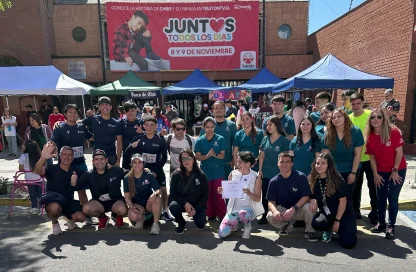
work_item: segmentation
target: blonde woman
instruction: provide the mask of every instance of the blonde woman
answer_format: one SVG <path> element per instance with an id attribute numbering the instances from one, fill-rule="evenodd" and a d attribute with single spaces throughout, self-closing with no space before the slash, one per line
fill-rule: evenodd
<path id="1" fill-rule="evenodd" d="M 403 153 L 403 148 L 404 142 L 399 129 L 394 125 L 389 122 L 387 113 L 379 108 L 377 108 L 371 111 L 370 117 L 366 129 L 366 137 L 367 147 L 366 154 L 370 154 L 370 162 L 374 175 L 374 179 L 376 187 L 378 200 L 379 221 L 375 228 L 370 229 L 374 233 L 380 233 L 385 231 L 387 239 L 395 239 L 395 225 L 398 212 L 398 203 L 399 195 L 405 179 L 407 166 Z M 389 220 L 386 226 L 386 214 L 387 198 L 389 202 Z"/>

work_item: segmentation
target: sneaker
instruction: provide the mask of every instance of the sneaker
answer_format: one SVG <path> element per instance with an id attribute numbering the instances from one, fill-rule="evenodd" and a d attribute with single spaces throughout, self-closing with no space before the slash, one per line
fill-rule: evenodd
<path id="1" fill-rule="evenodd" d="M 54 224 L 52 224 L 53 234 L 54 235 L 58 235 L 62 234 L 62 229 L 61 231 L 60 224 L 58 223 Z"/>
<path id="2" fill-rule="evenodd" d="M 307 238 L 309 242 L 317 242 L 319 241 L 319 237 L 314 234 L 316 233 L 312 232 L 308 232 L 308 238 Z"/>
<path id="3" fill-rule="evenodd" d="M 208 219 L 208 222 L 212 222 L 216 220 L 216 216 L 210 216 L 212 217 L 208 217 L 207 221 Z"/>
<path id="4" fill-rule="evenodd" d="M 268 222 L 266 216 L 262 216 L 261 219 L 258 220 L 258 224 L 263 225 L 263 224 L 267 224 Z"/>
<path id="5" fill-rule="evenodd" d="M 244 231 L 242 237 L 244 239 L 249 239 L 251 234 L 251 228 L 252 230 L 251 223 L 250 221 L 249 223 L 244 225 Z"/>
<path id="6" fill-rule="evenodd" d="M 113 212 L 111 212 L 111 219 L 114 221 L 116 221 L 117 217 L 117 214 Z"/>
<path id="7" fill-rule="evenodd" d="M 9 153 L 7 156 L 9 157 L 13 155 L 14 154 Z"/>
<path id="8" fill-rule="evenodd" d="M 146 55 L 146 59 L 152 60 L 154 61 L 158 61 L 162 60 L 162 58 L 154 53 L 152 50 L 151 52 L 147 52 Z"/>
<path id="9" fill-rule="evenodd" d="M 171 216 L 170 216 L 169 212 L 163 212 L 161 217 L 162 217 L 163 220 L 168 221 L 172 221 L 175 219 Z"/>
<path id="10" fill-rule="evenodd" d="M 382 224 L 378 223 L 376 226 L 370 229 L 372 233 L 381 233 L 386 231 L 386 224 Z"/>
<path id="11" fill-rule="evenodd" d="M 356 211 L 355 214 L 356 219 L 358 220 L 362 219 L 362 216 L 360 211 Z"/>
<path id="12" fill-rule="evenodd" d="M 200 227 L 197 226 L 197 230 L 199 231 L 203 231 L 205 227 L 204 226 Z"/>
<path id="13" fill-rule="evenodd" d="M 133 227 L 136 229 L 143 229 L 144 223 L 145 222 L 145 218 L 143 216 L 142 220 L 136 222 L 135 226 Z"/>
<path id="14" fill-rule="evenodd" d="M 153 223 L 152 227 L 151 228 L 150 233 L 151 235 L 155 235 L 159 234 L 160 230 L 160 227 L 158 223 Z"/>
<path id="15" fill-rule="evenodd" d="M 278 236 L 287 236 L 288 234 L 289 223 L 286 225 L 285 225 L 280 229 L 278 234 L 280 235 Z"/>
<path id="16" fill-rule="evenodd" d="M 109 221 L 109 217 L 105 215 L 104 216 L 99 218 L 99 224 L 98 229 L 105 229 L 107 226 Z"/>
<path id="17" fill-rule="evenodd" d="M 85 221 L 87 225 L 97 225 L 99 224 L 98 220 L 94 217 L 87 216 L 86 219 L 86 221 Z"/>
<path id="18" fill-rule="evenodd" d="M 39 213 L 39 209 L 37 208 L 31 208 L 31 210 L 30 210 L 32 215 L 38 215 Z"/>
<path id="19" fill-rule="evenodd" d="M 373 209 L 368 215 L 368 217 L 370 221 L 370 223 L 376 225 L 378 222 L 378 216 L 377 211 L 373 211 Z"/>
<path id="20" fill-rule="evenodd" d="M 395 229 L 393 227 L 389 227 L 386 229 L 386 233 L 385 238 L 388 239 L 395 239 Z"/>
<path id="21" fill-rule="evenodd" d="M 329 243 L 331 240 L 331 231 L 323 231 L 322 233 L 321 240 L 324 242 Z"/>
<path id="22" fill-rule="evenodd" d="M 70 219 L 67 221 L 67 226 L 68 230 L 72 230 L 78 228 L 78 227 L 74 221 Z"/>
<path id="23" fill-rule="evenodd" d="M 176 233 L 180 235 L 183 234 L 185 229 L 186 223 L 182 225 L 177 224 L 179 225 L 178 226 L 176 230 Z"/>
<path id="24" fill-rule="evenodd" d="M 123 217 L 121 216 L 117 216 L 115 221 L 116 223 L 116 227 L 119 228 L 123 227 L 124 226 Z"/>

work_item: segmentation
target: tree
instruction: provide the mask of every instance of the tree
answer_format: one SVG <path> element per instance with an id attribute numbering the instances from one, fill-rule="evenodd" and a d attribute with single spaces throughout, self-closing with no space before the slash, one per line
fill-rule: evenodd
<path id="1" fill-rule="evenodd" d="M 4 11 L 7 8 L 11 8 L 12 5 L 11 0 L 0 0 L 0 11 Z"/>

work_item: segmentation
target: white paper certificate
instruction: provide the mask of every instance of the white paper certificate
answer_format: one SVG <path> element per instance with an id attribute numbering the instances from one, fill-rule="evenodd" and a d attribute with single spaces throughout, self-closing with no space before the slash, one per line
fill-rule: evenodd
<path id="1" fill-rule="evenodd" d="M 232 199 L 230 198 L 240 199 L 244 198 L 243 185 L 244 184 L 240 181 L 224 180 L 222 180 L 222 184 L 223 192 L 222 194 L 224 199 Z"/>

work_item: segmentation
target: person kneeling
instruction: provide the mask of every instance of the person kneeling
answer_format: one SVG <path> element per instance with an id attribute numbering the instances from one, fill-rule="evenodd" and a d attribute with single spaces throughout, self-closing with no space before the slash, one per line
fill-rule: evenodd
<path id="1" fill-rule="evenodd" d="M 110 211 L 116 214 L 116 227 L 120 228 L 124 226 L 123 218 L 127 213 L 127 207 L 121 192 L 121 182 L 123 179 L 125 174 L 125 170 L 119 167 L 114 166 L 110 168 L 108 166 L 108 160 L 105 151 L 99 149 L 93 150 L 93 169 L 88 171 L 79 178 L 76 186 L 85 187 L 88 183 L 92 196 L 92 200 L 88 201 L 83 207 L 83 212 L 87 215 L 93 217 L 98 217 L 99 221 L 98 229 L 105 229 L 110 219 L 105 213 Z"/>
<path id="2" fill-rule="evenodd" d="M 182 214 L 183 212 L 187 212 L 188 216 L 193 218 L 195 224 L 198 230 L 203 230 L 206 223 L 206 213 L 209 190 L 208 180 L 203 171 L 199 167 L 194 152 L 190 149 L 184 149 L 179 156 L 179 160 L 180 168 L 176 170 L 172 173 L 171 179 L 169 203 L 169 208 L 178 225 L 176 232 L 182 235 L 185 229 L 186 222 Z"/>
<path id="3" fill-rule="evenodd" d="M 278 166 L 280 170 L 280 173 L 272 179 L 271 178 L 267 194 L 269 211 L 267 215 L 267 219 L 270 224 L 276 228 L 280 228 L 279 235 L 284 236 L 288 235 L 288 229 L 291 223 L 298 220 L 305 221 L 306 226 L 305 237 L 311 242 L 317 242 L 318 238 L 315 234 L 312 226 L 311 225 L 314 214 L 310 208 L 309 197 L 311 194 L 311 190 L 306 176 L 302 173 L 292 169 L 294 156 L 287 152 L 281 152 L 278 157 Z"/>
<path id="4" fill-rule="evenodd" d="M 311 176 L 311 187 L 313 191 L 313 196 L 315 199 L 310 200 L 310 207 L 312 212 L 316 212 L 319 207 L 319 213 L 315 215 L 312 221 L 312 227 L 317 230 L 323 231 L 321 239 L 325 242 L 331 242 L 331 232 L 338 232 L 338 243 L 345 248 L 353 248 L 357 242 L 357 231 L 355 213 L 352 204 L 347 197 L 347 187 L 342 177 L 337 171 L 331 154 L 322 153 L 316 157 L 312 167 Z"/>
<path id="5" fill-rule="evenodd" d="M 131 157 L 131 163 L 132 167 L 129 173 L 124 178 L 124 194 L 126 202 L 129 207 L 128 213 L 128 217 L 131 223 L 135 224 L 135 228 L 142 229 L 146 218 L 145 211 L 152 213 L 154 222 L 151 228 L 150 234 L 158 235 L 160 231 L 159 222 L 161 213 L 162 203 L 160 195 L 160 187 L 155 177 L 149 172 L 144 171 L 143 159 L 141 154 L 133 154 Z"/>
<path id="6" fill-rule="evenodd" d="M 227 207 L 227 212 L 219 227 L 218 233 L 220 238 L 225 238 L 230 235 L 232 231 L 236 231 L 240 222 L 244 223 L 244 232 L 242 236 L 243 239 L 249 239 L 251 234 L 251 221 L 255 219 L 257 215 L 261 215 L 265 212 L 261 202 L 262 181 L 260 175 L 251 169 L 251 165 L 254 165 L 256 159 L 252 152 L 248 151 L 243 151 L 238 153 L 236 162 L 237 170 L 233 170 L 228 177 L 229 180 L 238 181 L 243 183 L 244 198 L 230 198 Z M 223 188 L 219 186 L 218 193 L 223 194 Z"/>

